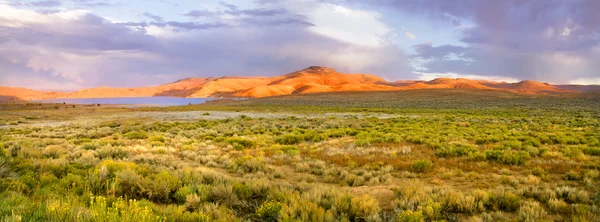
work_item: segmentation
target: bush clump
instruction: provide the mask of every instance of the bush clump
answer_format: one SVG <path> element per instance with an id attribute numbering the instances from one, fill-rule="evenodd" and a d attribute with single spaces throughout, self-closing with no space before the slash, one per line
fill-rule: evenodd
<path id="1" fill-rule="evenodd" d="M 599 156 L 600 156 L 600 147 L 587 147 L 583 149 L 583 151 L 586 155 Z"/>
<path id="2" fill-rule="evenodd" d="M 487 150 L 485 153 L 487 160 L 494 161 L 505 164 L 512 165 L 521 165 L 525 163 L 526 161 L 530 159 L 530 156 L 528 152 L 522 151 L 514 152 L 516 151 L 504 150 Z"/>
<path id="3" fill-rule="evenodd" d="M 266 167 L 265 161 L 260 158 L 255 157 L 248 155 L 236 159 L 234 165 L 229 169 L 235 172 L 246 173 L 253 173 L 261 171 L 263 171 Z"/>
<path id="4" fill-rule="evenodd" d="M 544 209 L 538 202 L 532 201 L 527 201 L 520 207 L 518 212 L 517 213 L 517 214 L 519 221 L 530 222 L 543 221 L 547 220 L 548 215 L 546 211 Z"/>
<path id="5" fill-rule="evenodd" d="M 427 160 L 416 160 L 418 161 L 414 161 L 411 165 L 411 170 L 416 173 L 424 173 L 429 171 L 433 168 L 433 164 L 431 161 Z"/>
<path id="6" fill-rule="evenodd" d="M 240 138 L 230 138 L 226 140 L 226 142 L 232 145 L 238 150 L 244 149 L 247 148 L 252 148 L 256 146 L 256 142 L 248 139 Z"/>
<path id="7" fill-rule="evenodd" d="M 128 139 L 144 139 L 148 138 L 147 134 L 143 132 L 137 131 L 132 131 L 125 134 L 123 135 Z"/>
<path id="8" fill-rule="evenodd" d="M 408 210 L 400 213 L 399 212 L 396 218 L 398 222 L 421 222 L 425 221 L 424 217 L 422 212 L 420 211 L 413 212 L 412 210 Z"/>
<path id="9" fill-rule="evenodd" d="M 298 144 L 304 141 L 304 140 L 303 136 L 294 133 L 290 133 L 281 136 L 276 139 L 275 142 L 285 145 L 293 145 Z"/>
<path id="10" fill-rule="evenodd" d="M 256 215 L 262 220 L 260 221 L 278 221 L 279 213 L 282 208 L 282 204 L 278 202 L 267 201 L 262 204 L 256 211 Z"/>

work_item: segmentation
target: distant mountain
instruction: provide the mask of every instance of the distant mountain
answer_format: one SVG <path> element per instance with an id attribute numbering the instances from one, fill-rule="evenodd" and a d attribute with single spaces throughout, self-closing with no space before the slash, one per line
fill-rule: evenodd
<path id="1" fill-rule="evenodd" d="M 433 80 L 425 82 L 417 82 L 400 88 L 413 89 L 423 89 L 442 88 L 446 89 L 450 88 L 473 89 L 491 89 L 491 88 L 483 85 L 476 81 L 462 78 L 455 79 L 449 78 L 438 78 Z"/>
<path id="2" fill-rule="evenodd" d="M 16 99 L 27 100 L 61 98 L 90 98 L 113 97 L 142 97 L 159 96 L 194 97 L 264 97 L 281 95 L 347 91 L 377 91 L 431 89 L 468 89 L 497 90 L 523 94 L 540 94 L 574 92 L 600 91 L 600 86 L 561 85 L 557 86 L 528 80 L 516 83 L 497 82 L 482 80 L 473 80 L 461 78 L 440 78 L 428 81 L 401 80 L 393 82 L 389 82 L 376 75 L 360 74 L 348 74 L 340 73 L 331 68 L 319 66 L 312 66 L 305 69 L 280 76 L 272 77 L 241 77 L 229 76 L 214 78 L 188 78 L 157 86 L 129 88 L 101 87 L 83 89 L 75 92 L 44 92 L 24 88 L 8 87 L 0 87 L 0 100 L 12 100 Z"/>
<path id="3" fill-rule="evenodd" d="M 600 85 L 555 85 L 560 89 L 573 91 L 586 92 L 600 92 Z"/>

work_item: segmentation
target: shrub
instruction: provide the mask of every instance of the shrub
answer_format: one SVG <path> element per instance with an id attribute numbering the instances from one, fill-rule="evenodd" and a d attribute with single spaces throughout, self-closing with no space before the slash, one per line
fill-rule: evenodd
<path id="1" fill-rule="evenodd" d="M 240 150 L 245 148 L 251 148 L 256 146 L 256 142 L 254 142 L 254 141 L 242 138 L 229 138 L 231 139 L 227 139 L 226 142 L 234 146 L 234 148 L 236 148 L 236 150 Z M 235 147 L 237 146 L 237 148 Z M 241 146 L 241 149 L 240 148 Z"/>
<path id="2" fill-rule="evenodd" d="M 282 208 L 282 204 L 278 202 L 267 201 L 262 204 L 256 211 L 256 215 L 262 220 L 260 221 L 278 221 L 279 213 Z"/>
<path id="3" fill-rule="evenodd" d="M 233 147 L 235 150 L 243 150 L 244 148 L 244 146 L 239 144 L 234 144 Z"/>
<path id="4" fill-rule="evenodd" d="M 291 145 L 298 144 L 302 142 L 303 142 L 304 138 L 300 135 L 294 133 L 290 133 L 281 136 L 276 139 L 276 142 L 280 144 L 287 145 Z"/>
<path id="5" fill-rule="evenodd" d="M 240 199 L 243 200 L 247 200 L 251 198 L 253 194 L 253 192 L 249 186 L 241 183 L 234 183 L 232 187 L 232 190 L 235 195 Z"/>
<path id="6" fill-rule="evenodd" d="M 143 132 L 137 131 L 133 131 L 126 133 L 124 136 L 129 139 L 144 139 L 148 138 L 147 134 Z"/>
<path id="7" fill-rule="evenodd" d="M 569 213 L 571 209 L 568 203 L 565 202 L 565 201 L 554 198 L 548 201 L 548 206 L 551 211 L 555 213 Z"/>
<path id="8" fill-rule="evenodd" d="M 161 135 L 152 135 L 154 136 L 150 136 L 148 139 L 149 142 L 158 142 L 163 143 L 165 142 L 165 138 Z"/>
<path id="9" fill-rule="evenodd" d="M 347 135 L 346 130 L 342 129 L 327 129 L 324 134 L 328 137 L 331 138 L 338 138 L 343 137 Z"/>
<path id="10" fill-rule="evenodd" d="M 448 146 L 445 146 L 436 150 L 435 155 L 439 157 L 450 157 L 465 156 L 478 151 L 477 149 L 474 145 L 468 144 L 452 144 Z"/>
<path id="11" fill-rule="evenodd" d="M 100 145 L 92 143 L 85 143 L 83 144 L 82 144 L 80 148 L 86 150 L 95 150 L 101 147 L 100 146 Z"/>
<path id="12" fill-rule="evenodd" d="M 481 152 L 477 151 L 479 152 L 474 152 L 469 154 L 468 157 L 469 160 L 474 161 L 484 161 L 486 160 L 486 156 L 485 153 Z"/>
<path id="13" fill-rule="evenodd" d="M 316 204 L 312 202 L 305 200 L 296 198 L 291 199 L 289 203 L 283 204 L 281 209 L 279 212 L 279 216 L 278 220 L 283 221 L 334 221 L 332 213 L 320 207 Z"/>
<path id="14" fill-rule="evenodd" d="M 495 191 L 489 196 L 489 200 L 487 204 L 486 203 L 486 208 L 489 208 L 495 210 L 501 210 L 510 212 L 514 211 L 518 209 L 521 201 L 520 197 L 510 192 L 506 191 Z"/>
<path id="15" fill-rule="evenodd" d="M 600 147 L 587 147 L 583 149 L 583 151 L 586 155 L 599 156 L 600 156 Z"/>
<path id="16" fill-rule="evenodd" d="M 409 210 L 401 212 L 397 216 L 397 221 L 402 222 L 425 222 L 422 212 L 418 211 L 414 212 L 410 210 Z"/>
<path id="17" fill-rule="evenodd" d="M 355 222 L 360 219 L 364 219 L 368 218 L 377 221 L 379 220 L 379 216 L 380 208 L 378 201 L 374 198 L 368 195 L 364 195 L 359 197 L 353 197 L 351 201 L 352 203 L 350 215 L 352 219 L 353 217 Z"/>
<path id="18" fill-rule="evenodd" d="M 190 195 L 196 195 L 196 187 L 193 185 L 187 185 L 178 189 L 175 193 L 174 197 L 178 202 L 182 204 L 186 202 L 187 197 Z"/>
<path id="19" fill-rule="evenodd" d="M 214 202 L 228 206 L 232 206 L 239 205 L 239 200 L 233 191 L 233 187 L 229 184 L 220 184 L 212 188 L 209 198 L 210 201 Z"/>
<path id="20" fill-rule="evenodd" d="M 546 175 L 546 171 L 540 167 L 538 166 L 536 167 L 532 170 L 532 174 L 539 177 Z"/>
<path id="21" fill-rule="evenodd" d="M 57 158 L 61 155 L 66 154 L 67 152 L 65 149 L 60 146 L 56 145 L 52 145 L 45 147 L 42 153 L 45 155 L 44 156 L 51 158 Z"/>
<path id="22" fill-rule="evenodd" d="M 428 171 L 432 169 L 433 168 L 433 164 L 431 161 L 427 160 L 416 160 L 418 161 L 414 161 L 411 165 L 411 170 L 414 172 L 419 173 L 423 173 Z"/>
<path id="23" fill-rule="evenodd" d="M 202 199 L 196 194 L 189 194 L 191 195 L 187 195 L 186 198 L 184 206 L 186 210 L 191 211 L 195 211 L 201 207 L 202 203 Z"/>
<path id="24" fill-rule="evenodd" d="M 568 172 L 564 175 L 564 179 L 569 180 L 581 180 L 582 178 L 582 177 L 579 172 L 572 170 Z"/>
<path id="25" fill-rule="evenodd" d="M 0 157 L 7 157 L 8 153 L 7 152 L 5 149 L 5 147 L 3 143 L 1 141 L 0 144 Z"/>
<path id="26" fill-rule="evenodd" d="M 564 156 L 571 158 L 578 158 L 582 156 L 583 154 L 583 152 L 580 147 L 575 147 L 569 146 L 561 150 Z"/>
<path id="27" fill-rule="evenodd" d="M 171 198 L 181 185 L 180 180 L 169 173 L 165 171 L 158 174 L 147 177 L 140 180 L 140 191 L 147 199 L 155 201 L 161 203 L 171 203 Z"/>
<path id="28" fill-rule="evenodd" d="M 589 201 L 589 197 L 588 193 L 584 190 L 582 190 L 575 188 L 567 186 L 563 186 L 555 188 L 556 195 L 557 197 L 566 201 L 569 203 L 586 203 Z"/>
<path id="29" fill-rule="evenodd" d="M 283 146 L 279 149 L 285 153 L 292 156 L 298 155 L 300 152 L 298 148 L 299 147 L 293 146 Z"/>
<path id="30" fill-rule="evenodd" d="M 518 213 L 517 211 L 517 215 L 519 219 L 519 221 L 530 222 L 544 221 L 548 219 L 548 215 L 546 211 L 544 209 L 538 202 L 532 201 L 527 201 L 520 207 Z"/>
<path id="31" fill-rule="evenodd" d="M 530 157 L 528 152 L 522 151 L 516 152 L 508 150 L 487 150 L 485 153 L 487 160 L 500 162 L 500 163 L 512 165 L 521 165 L 525 163 Z"/>
<path id="32" fill-rule="evenodd" d="M 140 176 L 133 169 L 127 168 L 116 173 L 116 178 L 117 178 L 119 182 L 119 186 L 121 193 L 121 194 L 125 195 L 130 198 L 136 198 L 138 195 L 139 186 L 138 185 L 138 181 L 140 180 Z"/>
<path id="33" fill-rule="evenodd" d="M 105 159 L 109 158 L 116 159 L 123 159 L 129 156 L 129 152 L 126 148 L 122 147 L 116 147 L 108 146 L 110 147 L 105 147 L 99 150 L 98 153 L 98 157 L 101 159 Z"/>
<path id="34" fill-rule="evenodd" d="M 211 219 L 208 215 L 203 212 L 191 212 L 185 211 L 183 212 L 174 212 L 177 214 L 173 215 L 170 215 L 166 214 L 165 217 L 166 218 L 172 219 L 173 221 L 184 222 L 207 222 L 211 221 Z"/>
<path id="35" fill-rule="evenodd" d="M 100 221 L 160 221 L 165 220 L 159 216 L 153 214 L 152 210 L 148 206 L 141 207 L 138 201 L 134 200 L 124 201 L 126 200 L 119 199 L 111 203 L 104 197 L 99 196 L 97 197 L 93 197 L 90 204 L 90 210 L 94 212 L 95 220 Z"/>
<path id="36" fill-rule="evenodd" d="M 235 164 L 231 170 L 235 172 L 246 173 L 254 173 L 259 171 L 263 171 L 266 167 L 266 165 L 264 161 L 260 158 L 253 157 L 253 156 L 248 155 L 243 157 L 238 158 L 235 160 Z"/>
<path id="37" fill-rule="evenodd" d="M 593 205 L 599 206 L 600 204 L 600 191 L 597 192 L 592 196 L 591 201 Z"/>
<path id="38" fill-rule="evenodd" d="M 316 142 L 320 142 L 326 139 L 326 136 L 315 131 L 306 131 L 302 136 L 304 141 Z"/>

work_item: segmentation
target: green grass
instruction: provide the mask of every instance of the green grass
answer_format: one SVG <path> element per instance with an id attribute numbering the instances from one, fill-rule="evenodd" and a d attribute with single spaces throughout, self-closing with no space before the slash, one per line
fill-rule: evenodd
<path id="1" fill-rule="evenodd" d="M 0 220 L 7 221 L 533 221 L 555 220 L 596 221 L 600 219 L 600 100 L 598 94 L 566 94 L 539 96 L 521 95 L 491 91 L 455 90 L 420 90 L 397 92 L 341 93 L 289 96 L 240 101 L 220 101 L 202 105 L 160 108 L 123 109 L 106 107 L 61 106 L 58 110 L 49 105 L 36 106 L 21 104 L 2 105 L 0 136 Z M 147 117 L 136 117 L 139 112 L 200 111 L 198 120 L 162 121 Z M 297 117 L 252 118 L 252 113 L 286 113 Z M 239 117 L 218 119 L 218 111 L 240 111 Z M 43 126 L 45 122 L 71 120 L 73 116 L 84 118 L 61 125 Z M 343 113 L 348 115 L 326 116 L 322 113 Z M 118 119 L 103 119 L 116 114 Z"/>

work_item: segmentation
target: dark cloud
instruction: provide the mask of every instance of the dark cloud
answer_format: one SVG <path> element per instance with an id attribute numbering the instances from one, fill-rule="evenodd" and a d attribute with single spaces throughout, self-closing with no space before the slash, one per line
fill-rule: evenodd
<path id="1" fill-rule="evenodd" d="M 228 25 L 221 23 L 205 23 L 187 22 L 183 22 L 171 21 L 166 23 L 167 25 L 178 28 L 186 30 L 203 30 L 210 29 L 214 28 L 227 27 Z"/>
<path id="2" fill-rule="evenodd" d="M 59 1 L 49 0 L 45 1 L 38 1 L 29 3 L 30 6 L 39 7 L 55 7 L 60 6 L 63 4 Z"/>
<path id="3" fill-rule="evenodd" d="M 195 18 L 206 17 L 213 17 L 218 15 L 222 13 L 213 11 L 206 10 L 192 10 L 182 15 L 189 17 Z"/>
<path id="4" fill-rule="evenodd" d="M 265 20 L 252 18 L 248 18 L 243 20 L 242 19 L 243 24 L 251 26 L 265 26 L 286 25 L 298 25 L 302 27 L 309 26 L 313 26 L 315 25 L 300 18 L 293 18 L 277 19 Z"/>
<path id="5" fill-rule="evenodd" d="M 126 26 L 143 27 L 149 26 L 147 22 L 121 22 L 119 23 L 115 23 L 118 24 Z"/>
<path id="6" fill-rule="evenodd" d="M 247 9 L 241 10 L 235 5 L 230 4 L 223 2 L 219 3 L 227 9 L 222 11 L 202 10 L 192 10 L 182 15 L 189 17 L 195 18 L 208 17 L 212 17 L 219 16 L 224 14 L 236 16 L 240 16 L 261 17 L 269 17 L 281 15 L 286 15 L 288 12 L 284 9 L 265 9 L 267 8 Z"/>
<path id="7" fill-rule="evenodd" d="M 581 78 L 593 76 L 600 60 L 600 12 L 600 1 L 592 0 L 575 0 L 571 1 L 553 0 L 509 0 L 495 1 L 461 0 L 450 1 L 438 0 L 400 0 L 396 1 L 382 0 L 350 0 L 349 2 L 380 7 L 394 8 L 402 13 L 408 13 L 430 19 L 432 21 L 457 27 L 461 25 L 474 25 L 461 27 L 462 33 L 460 40 L 464 46 L 453 46 L 449 45 L 435 46 L 425 44 L 414 46 L 416 53 L 413 58 L 428 59 L 423 65 L 427 72 L 453 72 L 465 74 L 507 76 L 523 79 L 536 79 L 564 83 L 574 78 Z M 447 57 L 449 53 L 456 53 L 456 51 L 462 52 L 460 59 Z"/>
<path id="8" fill-rule="evenodd" d="M 144 16 L 152 19 L 157 22 L 162 22 L 163 20 L 164 19 L 160 16 L 156 15 L 146 12 L 142 14 Z"/>
<path id="9" fill-rule="evenodd" d="M 86 14 L 76 19 L 57 22 L 51 26 L 37 23 L 31 24 L 26 27 L 9 27 L 0 25 L 0 31 L 6 35 L 12 41 L 28 45 L 35 45 L 49 47 L 59 47 L 71 51 L 94 50 L 127 50 L 144 48 L 146 49 L 157 43 L 155 39 L 141 31 L 135 31 L 125 26 L 133 24 L 123 23 L 113 23 L 101 17 L 91 14 Z"/>
<path id="10" fill-rule="evenodd" d="M 233 11 L 237 11 L 238 9 L 239 8 L 235 5 L 231 4 L 221 1 L 220 0 L 219 4 L 225 7 L 229 10 Z"/>
<path id="11" fill-rule="evenodd" d="M 464 47 L 449 45 L 445 45 L 434 47 L 430 44 L 419 44 L 412 47 L 418 53 L 414 57 L 425 59 L 431 59 L 433 58 L 438 59 L 442 59 L 446 58 L 451 55 L 458 57 L 462 57 L 465 51 Z"/>
<path id="12" fill-rule="evenodd" d="M 238 12 L 242 14 L 244 15 L 255 16 L 273 16 L 278 15 L 285 14 L 287 11 L 283 9 L 252 9 L 248 10 L 242 10 Z"/>
<path id="13" fill-rule="evenodd" d="M 396 1 L 380 0 L 358 1 L 363 3 L 395 8 L 404 12 L 430 16 L 455 25 L 468 21 L 474 22 L 476 26 L 465 31 L 462 41 L 466 43 L 487 44 L 501 47 L 518 49 L 545 50 L 554 47 L 561 50 L 578 50 L 600 42 L 599 36 L 600 27 L 600 1 L 592 0 L 576 0 L 572 1 L 552 0 L 514 0 L 492 1 L 464 0 L 449 1 L 437 0 L 400 0 Z M 568 29 L 569 35 L 561 35 Z"/>
<path id="14" fill-rule="evenodd" d="M 102 7 L 113 7 L 117 5 L 113 4 L 112 4 L 105 1 L 99 0 L 71 0 L 77 5 L 83 7 L 91 8 Z"/>
<path id="15" fill-rule="evenodd" d="M 293 14 L 284 9 L 269 9 L 265 8 L 247 9 L 240 10 L 238 6 L 223 2 L 219 3 L 227 9 L 223 11 L 201 10 L 192 10 L 182 15 L 195 19 L 204 18 L 211 18 L 215 19 L 222 15 L 231 15 L 236 17 L 238 22 L 242 25 L 249 26 L 264 26 L 287 25 L 313 26 L 315 25 L 307 21 L 305 17 Z M 179 22 L 175 22 L 172 26 L 185 27 L 191 25 L 188 23 L 180 24 Z M 212 29 L 216 27 L 208 27 Z"/>
<path id="16" fill-rule="evenodd" d="M 41 14 L 53 14 L 61 12 L 61 10 L 55 9 L 39 9 L 35 10 L 35 11 Z"/>
<path id="17" fill-rule="evenodd" d="M 54 0 L 34 1 L 29 2 L 21 1 L 13 1 L 15 0 L 11 1 L 10 0 L 9 4 L 14 6 L 31 7 L 57 7 L 62 5 L 63 4 L 59 1 Z"/>
<path id="18" fill-rule="evenodd" d="M 11 21 L 0 20 L 0 68 L 6 75 L 0 76 L 1 86 L 6 84 L 43 89 L 92 87 L 104 85 L 126 87 L 160 84 L 182 78 L 191 77 L 233 75 L 279 75 L 317 64 L 324 64 L 345 72 L 365 72 L 374 70 L 381 74 L 393 74 L 399 72 L 397 66 L 403 62 L 403 54 L 396 46 L 383 46 L 379 48 L 362 47 L 332 39 L 309 31 L 306 27 L 313 24 L 306 22 L 304 17 L 288 14 L 272 16 L 248 16 L 240 18 L 232 25 L 226 25 L 217 20 L 213 23 L 170 21 L 126 22 L 116 23 L 94 14 L 86 14 L 65 20 L 58 15 L 43 15 L 44 22 L 17 21 L 26 25 L 16 27 L 8 25 Z M 375 62 L 364 62 L 363 58 L 382 56 Z"/>

